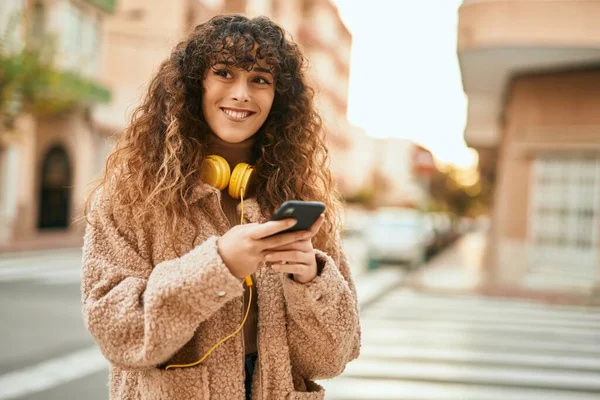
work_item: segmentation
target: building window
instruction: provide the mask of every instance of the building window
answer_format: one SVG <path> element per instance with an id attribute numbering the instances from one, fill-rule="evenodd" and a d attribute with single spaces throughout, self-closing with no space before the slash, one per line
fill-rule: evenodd
<path id="1" fill-rule="evenodd" d="M 227 12 L 232 13 L 244 13 L 245 11 L 246 1 L 244 0 L 226 0 L 225 3 L 225 7 Z"/>
<path id="2" fill-rule="evenodd" d="M 8 188 L 5 187 L 6 184 L 5 179 L 6 174 L 8 173 L 7 168 L 7 154 L 6 156 L 7 151 L 4 147 L 0 146 L 0 221 L 2 218 L 2 216 L 5 210 L 6 196 L 7 191 L 8 193 Z"/>
<path id="3" fill-rule="evenodd" d="M 68 2 L 64 2 L 61 10 L 62 22 L 60 29 L 61 45 L 62 53 L 59 59 L 60 67 L 69 70 L 82 74 L 86 77 L 96 77 L 100 67 L 102 44 L 102 18 L 95 12 L 87 12 L 74 3 Z"/>
<path id="4" fill-rule="evenodd" d="M 41 181 L 38 218 L 38 229 L 61 228 L 68 228 L 71 200 L 71 193 L 72 173 L 70 160 L 64 147 L 60 145 L 54 145 L 46 154 L 43 160 L 41 175 Z"/>
<path id="5" fill-rule="evenodd" d="M 83 59 L 83 64 L 87 73 L 94 76 L 98 73 L 100 57 L 99 57 L 101 50 L 101 24 L 98 17 L 93 15 L 87 15 L 83 20 L 83 24 L 81 27 L 82 31 L 83 45 L 81 51 L 81 55 Z"/>
<path id="6" fill-rule="evenodd" d="M 586 271 L 580 270 L 584 275 L 595 273 L 595 267 L 598 260 L 598 230 L 600 223 L 600 156 L 548 156 L 538 157 L 534 163 L 531 201 L 529 242 L 532 251 L 530 260 L 532 268 L 545 268 L 555 266 L 567 266 L 575 268 L 588 267 Z"/>
<path id="7" fill-rule="evenodd" d="M 44 37 L 46 29 L 46 17 L 45 8 L 43 4 L 37 1 L 32 8 L 32 14 L 30 32 L 31 40 L 38 44 Z"/>
<path id="8" fill-rule="evenodd" d="M 312 15 L 313 10 L 315 7 L 314 0 L 305 0 L 302 6 L 302 10 L 303 18 L 310 18 Z"/>
<path id="9" fill-rule="evenodd" d="M 18 51 L 18 50 L 22 44 L 22 38 L 19 27 L 20 21 L 24 6 L 24 0 L 0 0 L 0 32 L 3 36 L 3 40 L 7 41 L 2 45 L 5 47 L 5 51 Z"/>

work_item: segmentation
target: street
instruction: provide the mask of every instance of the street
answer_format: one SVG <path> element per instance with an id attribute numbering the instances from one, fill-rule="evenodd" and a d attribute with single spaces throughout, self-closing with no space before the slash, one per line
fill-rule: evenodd
<path id="1" fill-rule="evenodd" d="M 446 252 L 446 256 L 432 262 L 436 267 L 423 266 L 422 288 L 400 285 L 361 307 L 363 345 L 360 358 L 350 363 L 343 375 L 333 380 L 321 382 L 327 389 L 327 399 L 563 399 L 567 400 L 599 399 L 600 393 L 600 310 L 576 306 L 550 305 L 523 300 L 483 297 L 467 291 L 450 294 L 435 290 L 443 281 L 455 286 L 460 281 L 467 284 L 473 280 L 467 260 L 457 266 L 461 254 L 472 258 L 476 251 L 477 237 L 467 237 Z M 0 258 L 0 333 L 2 357 L 0 361 L 0 400 L 13 399 L 53 400 L 74 399 L 98 400 L 107 398 L 107 365 L 86 330 L 81 319 L 79 285 L 80 249 L 22 254 L 12 258 Z M 377 295 L 378 281 L 390 282 L 390 276 L 402 278 L 401 268 L 389 266 L 374 272 L 364 272 L 357 277 L 358 298 Z"/>
<path id="2" fill-rule="evenodd" d="M 574 307 L 536 305 L 522 301 L 486 299 L 472 295 L 442 295 L 419 293 L 408 289 L 400 288 L 390 293 L 368 308 L 362 313 L 363 346 L 360 358 L 349 364 L 343 376 L 324 384 L 332 399 L 521 399 L 550 399 L 579 400 L 600 398 L 600 312 Z"/>

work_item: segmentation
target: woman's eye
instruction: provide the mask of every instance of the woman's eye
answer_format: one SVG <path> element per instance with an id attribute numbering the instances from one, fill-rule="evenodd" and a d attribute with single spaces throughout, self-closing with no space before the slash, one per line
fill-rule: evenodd
<path id="1" fill-rule="evenodd" d="M 262 77 L 256 77 L 255 80 L 255 82 L 262 84 L 269 84 L 272 82 L 270 82 L 266 79 Z"/>
<path id="2" fill-rule="evenodd" d="M 214 70 L 214 74 L 221 77 L 226 78 L 227 78 L 231 75 L 230 74 L 228 71 L 224 70 Z"/>

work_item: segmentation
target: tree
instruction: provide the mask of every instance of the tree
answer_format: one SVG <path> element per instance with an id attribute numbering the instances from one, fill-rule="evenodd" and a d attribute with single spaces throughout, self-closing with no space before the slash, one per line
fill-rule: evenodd
<path id="1" fill-rule="evenodd" d="M 14 40 L 23 25 L 23 17 L 16 12 L 10 18 L 5 30 L 0 38 L 0 119 L 2 123 L 0 131 L 3 135 L 9 134 L 14 128 L 14 124 L 18 117 L 24 113 L 31 113 L 35 115 L 46 115 L 62 111 L 72 107 L 73 102 L 66 99 L 53 98 L 51 94 L 52 88 L 62 84 L 63 77 L 53 66 L 53 43 L 51 37 L 40 41 L 34 41 L 27 37 L 22 45 Z"/>
<path id="2" fill-rule="evenodd" d="M 480 175 L 476 182 L 464 184 L 459 177 L 461 171 L 452 166 L 450 166 L 445 169 L 437 172 L 431 177 L 430 192 L 434 204 L 430 207 L 436 210 L 450 212 L 458 216 L 475 216 L 487 213 L 490 204 L 492 191 L 492 183 L 487 180 L 485 175 Z"/>

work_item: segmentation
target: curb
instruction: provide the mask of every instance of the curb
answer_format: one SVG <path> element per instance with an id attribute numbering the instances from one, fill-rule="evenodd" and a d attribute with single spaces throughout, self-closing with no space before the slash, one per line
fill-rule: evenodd
<path id="1" fill-rule="evenodd" d="M 359 309 L 363 310 L 392 290 L 396 288 L 403 283 L 407 273 L 401 266 L 387 266 L 362 274 L 355 278 L 355 282 L 358 300 Z"/>

